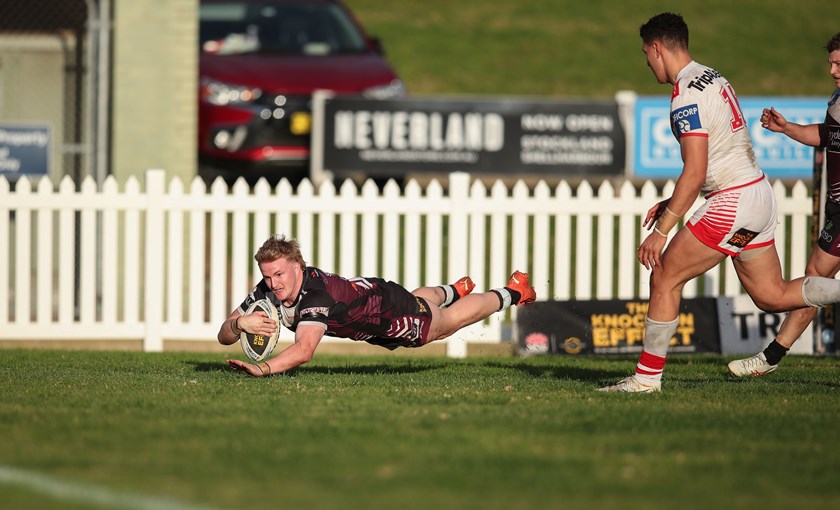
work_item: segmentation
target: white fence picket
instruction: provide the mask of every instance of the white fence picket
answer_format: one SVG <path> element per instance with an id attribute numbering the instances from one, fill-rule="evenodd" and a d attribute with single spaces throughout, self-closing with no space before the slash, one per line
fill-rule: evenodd
<path id="1" fill-rule="evenodd" d="M 49 323 L 52 319 L 53 314 L 54 284 L 53 259 L 54 247 L 52 239 L 53 233 L 53 210 L 49 208 L 40 208 L 36 211 L 37 217 L 36 222 L 37 226 L 36 253 L 36 278 L 35 291 L 39 302 L 36 308 L 36 321 L 42 326 Z M 52 185 L 48 179 L 43 178 L 39 181 L 38 188 L 39 202 L 45 204 L 51 203 L 51 196 L 53 192 Z"/>
<path id="2" fill-rule="evenodd" d="M 83 180 L 81 191 L 81 197 L 83 201 L 80 214 L 79 275 L 79 307 L 80 321 L 84 323 L 91 323 L 96 321 L 96 297 L 97 283 L 96 266 L 98 258 L 97 210 L 100 206 L 96 203 L 97 190 L 95 181 L 89 176 Z"/>
<path id="3" fill-rule="evenodd" d="M 614 244 L 614 212 L 611 207 L 616 201 L 613 185 L 607 180 L 598 189 L 597 203 L 602 204 L 601 213 L 596 214 L 598 229 L 598 233 L 594 248 L 596 255 L 596 299 L 608 299 L 613 296 L 614 269 L 613 268 L 615 252 L 613 248 Z"/>
<path id="4" fill-rule="evenodd" d="M 64 206 L 59 212 L 58 243 L 59 265 L 57 269 L 58 275 L 58 291 L 59 323 L 67 327 L 74 321 L 75 311 L 75 286 L 73 269 L 76 265 L 75 242 L 76 231 L 74 210 Z M 59 197 L 68 198 L 75 195 L 75 186 L 69 177 L 65 177 L 61 182 L 59 188 Z"/>
<path id="5" fill-rule="evenodd" d="M 403 252 L 404 270 L 405 274 L 404 285 L 410 290 L 416 289 L 422 285 L 422 263 L 421 240 L 422 236 L 421 227 L 421 211 L 418 207 L 405 213 L 404 248 Z M 404 198 L 412 203 L 421 203 L 421 186 L 415 181 L 410 181 L 405 188 Z"/>
<path id="6" fill-rule="evenodd" d="M 16 222 L 14 250 L 15 256 L 15 282 L 16 304 L 15 322 L 22 324 L 30 323 L 31 307 L 31 287 L 30 283 L 31 271 L 31 220 L 33 201 L 30 180 L 20 182 L 20 192 L 24 200 L 16 215 Z"/>
<path id="7" fill-rule="evenodd" d="M 566 204 L 574 203 L 571 188 L 565 180 L 558 185 L 555 195 L 557 212 L 555 216 L 555 242 L 554 251 L 555 263 L 554 286 L 554 300 L 567 300 L 571 298 L 571 289 L 572 275 L 575 268 L 572 267 L 572 231 L 571 227 L 572 211 L 566 208 Z"/>
<path id="8" fill-rule="evenodd" d="M 425 278 L 421 280 L 421 286 L 437 285 L 444 281 L 442 258 L 443 240 L 442 212 L 440 206 L 435 203 L 443 200 L 443 189 L 438 180 L 433 180 L 427 188 L 427 197 L 431 202 L 430 207 L 425 208 L 426 227 L 421 234 L 426 243 L 426 266 Z"/>
<path id="9" fill-rule="evenodd" d="M 551 237 L 550 226 L 551 202 L 550 187 L 542 180 L 536 186 L 534 192 L 534 200 L 541 203 L 536 214 L 534 214 L 533 243 L 533 263 L 530 274 L 533 281 L 533 285 L 538 296 L 550 296 L 550 288 L 551 276 L 549 271 L 550 263 L 550 241 Z"/>
<path id="10" fill-rule="evenodd" d="M 73 339 L 139 339 L 150 352 L 163 349 L 165 340 L 213 340 L 222 321 L 261 277 L 252 254 L 272 232 L 297 237 L 308 262 L 346 276 L 380 276 L 401 282 L 408 288 L 447 283 L 470 273 L 480 292 L 505 284 L 512 269 L 529 270 L 539 299 L 647 298 L 649 274 L 635 259 L 639 241 L 649 233 L 639 225 L 649 208 L 674 189 L 669 182 L 660 193 L 649 181 L 638 190 L 627 181 L 616 190 L 608 181 L 596 188 L 584 181 L 574 189 L 565 181 L 553 189 L 539 182 L 532 193 L 522 181 L 510 189 L 498 181 L 490 188 L 464 174 L 450 174 L 448 195 L 437 180 L 423 188 L 412 180 L 403 190 L 389 182 L 381 193 L 373 182 L 366 182 L 360 192 L 350 180 L 337 189 L 326 181 L 316 190 L 306 179 L 295 189 L 284 179 L 273 189 L 262 180 L 252 190 L 240 180 L 231 189 L 219 179 L 208 189 L 199 178 L 191 181 L 188 193 L 178 178 L 167 185 L 164 171 L 152 170 L 145 175 L 146 190 L 131 176 L 122 192 L 112 176 L 98 190 L 93 180 L 83 180 L 78 191 L 70 178 L 63 178 L 57 187 L 44 178 L 36 186 L 26 177 L 19 178 L 14 189 L 0 176 L 0 340 Z M 782 228 L 777 229 L 777 243 L 787 277 L 801 276 L 806 262 L 811 199 L 806 186 L 799 181 L 789 190 L 775 182 Z M 448 351 L 453 357 L 465 354 L 466 340 L 497 342 L 510 337 L 504 321 L 516 318 L 515 310 L 508 314 L 498 314 L 451 337 Z M 687 286 L 685 296 L 743 293 L 729 261 Z M 292 338 L 285 329 L 281 338 Z"/>
<path id="11" fill-rule="evenodd" d="M 586 300 L 592 298 L 592 277 L 596 276 L 593 270 L 592 262 L 593 246 L 593 216 L 589 214 L 579 214 L 577 218 L 575 240 L 576 238 L 575 261 L 575 273 L 576 279 L 575 294 L 579 299 Z M 589 209 L 594 202 L 594 194 L 593 189 L 589 182 L 585 181 L 578 187 L 578 202 L 581 209 Z"/>

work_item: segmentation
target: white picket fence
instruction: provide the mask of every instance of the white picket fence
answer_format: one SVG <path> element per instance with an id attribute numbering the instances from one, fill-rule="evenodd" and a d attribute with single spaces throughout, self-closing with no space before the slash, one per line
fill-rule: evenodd
<path id="1" fill-rule="evenodd" d="M 263 180 L 252 190 L 241 180 L 230 189 L 219 179 L 208 189 L 197 177 L 186 190 L 180 179 L 167 180 L 163 170 L 147 170 L 144 189 L 131 177 L 121 191 L 112 177 L 99 188 L 91 178 L 83 181 L 79 191 L 68 177 L 56 189 L 51 181 L 21 178 L 12 193 L 9 182 L 0 176 L 0 340 L 142 340 L 145 351 L 162 351 L 166 340 L 214 340 L 220 324 L 261 277 L 251 255 L 271 233 L 287 233 L 300 241 L 307 263 L 346 276 L 382 276 L 411 288 L 454 281 L 462 275 L 471 274 L 478 292 L 503 285 L 514 268 L 529 271 L 539 300 L 647 298 L 649 275 L 634 256 L 642 235 L 640 222 L 648 208 L 674 189 L 670 182 L 660 194 L 650 181 L 638 189 L 626 181 L 618 190 L 606 181 L 595 189 L 586 181 L 574 188 L 564 182 L 553 188 L 542 182 L 532 189 L 520 181 L 510 189 L 500 182 L 489 188 L 463 172 L 449 175 L 447 193 L 436 180 L 424 188 L 412 180 L 403 189 L 390 182 L 382 192 L 370 180 L 359 190 L 349 180 L 337 189 L 327 181 L 316 190 L 307 180 L 294 189 L 285 180 L 273 189 Z M 775 182 L 781 222 L 776 238 L 787 277 L 801 275 L 806 264 L 811 197 L 801 181 L 790 188 Z M 448 354 L 465 356 L 465 341 L 496 342 L 510 339 L 515 310 L 463 330 L 448 340 Z M 742 290 L 730 262 L 687 285 L 684 296 L 738 295 Z M 285 330 L 280 338 L 291 339 L 291 332 Z"/>

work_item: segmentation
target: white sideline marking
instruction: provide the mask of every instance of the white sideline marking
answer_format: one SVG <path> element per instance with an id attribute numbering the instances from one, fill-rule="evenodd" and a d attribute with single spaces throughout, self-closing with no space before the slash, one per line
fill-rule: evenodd
<path id="1" fill-rule="evenodd" d="M 214 510 L 210 507 L 182 503 L 174 500 L 153 497 L 118 491 L 90 484 L 64 481 L 34 472 L 18 469 L 13 467 L 0 465 L 0 484 L 24 486 L 37 492 L 48 495 L 58 500 L 73 500 L 100 506 L 132 510 Z"/>

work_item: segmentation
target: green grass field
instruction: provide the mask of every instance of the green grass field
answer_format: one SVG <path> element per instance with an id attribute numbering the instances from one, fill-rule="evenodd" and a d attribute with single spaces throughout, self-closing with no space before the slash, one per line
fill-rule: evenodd
<path id="1" fill-rule="evenodd" d="M 828 70 L 824 44 L 840 27 L 836 20 L 837 0 L 808 0 L 802 3 L 788 0 L 711 0 L 694 3 L 653 0 L 623 2 L 614 0 L 458 0 L 403 0 L 391 3 L 374 0 L 346 0 L 371 33 L 382 38 L 388 57 L 407 84 L 409 92 L 416 95 L 471 94 L 612 98 L 617 90 L 633 90 L 641 94 L 669 95 L 670 89 L 655 82 L 645 63 L 637 28 L 651 16 L 666 10 L 681 13 L 690 26 L 692 55 L 700 62 L 714 67 L 731 81 L 739 95 L 829 96 L 834 89 Z"/>
<path id="2" fill-rule="evenodd" d="M 836 441 L 840 411 L 840 367 L 835 358 L 786 358 L 783 368 L 765 379 L 733 380 L 726 375 L 725 360 L 716 356 L 671 357 L 661 395 L 620 395 L 596 393 L 597 386 L 630 374 L 636 358 L 472 358 L 320 356 L 293 374 L 255 380 L 227 370 L 222 354 L 1 350 L 0 361 L 0 508 L 170 508 L 417 509 L 584 509 L 836 508 L 840 502 L 840 442 Z"/>

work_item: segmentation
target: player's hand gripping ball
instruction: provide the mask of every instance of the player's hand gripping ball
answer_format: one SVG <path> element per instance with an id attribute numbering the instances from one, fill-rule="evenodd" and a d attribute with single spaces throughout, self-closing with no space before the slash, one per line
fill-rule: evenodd
<path id="1" fill-rule="evenodd" d="M 279 336 L 280 326 L 278 311 L 271 301 L 264 298 L 257 301 L 249 306 L 245 313 L 246 315 L 262 311 L 271 319 L 277 322 L 277 327 L 270 337 L 259 334 L 248 333 L 243 330 L 240 334 L 240 343 L 243 351 L 247 357 L 256 362 L 264 361 L 271 353 L 275 347 Z"/>

